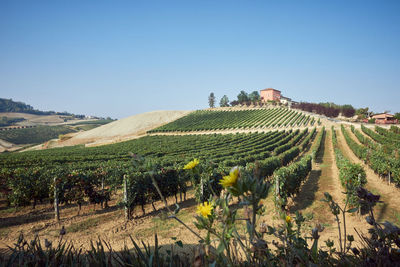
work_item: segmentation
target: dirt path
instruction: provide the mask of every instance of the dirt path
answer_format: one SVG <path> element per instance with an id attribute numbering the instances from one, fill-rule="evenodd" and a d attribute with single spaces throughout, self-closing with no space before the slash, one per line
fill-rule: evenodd
<path id="1" fill-rule="evenodd" d="M 344 155 L 349 158 L 352 162 L 360 164 L 363 166 L 367 176 L 367 183 L 366 188 L 375 194 L 381 195 L 381 200 L 385 203 L 379 203 L 375 209 L 376 214 L 376 218 L 380 221 L 388 220 L 398 224 L 400 221 L 400 200 L 399 196 L 400 194 L 400 190 L 399 190 L 393 186 L 387 184 L 387 182 L 383 180 L 367 165 L 354 154 L 347 144 L 340 129 L 337 132 L 338 139 L 338 143 Z M 357 139 L 351 131 L 347 128 L 346 130 L 355 141 L 359 143 Z"/>
<path id="2" fill-rule="evenodd" d="M 308 217 L 312 212 L 313 216 L 310 227 L 314 227 L 318 223 L 325 226 L 325 230 L 321 234 L 321 240 L 323 241 L 328 239 L 337 240 L 338 236 L 337 223 L 334 216 L 331 213 L 327 203 L 319 201 L 324 198 L 324 193 L 327 192 L 343 207 L 345 198 L 340 182 L 335 160 L 332 142 L 331 131 L 326 131 L 325 139 L 320 152 L 316 159 L 316 163 L 314 163 L 312 171 L 306 183 L 302 186 L 301 191 L 298 196 L 294 199 L 294 204 L 290 209 L 291 214 L 299 211 Z M 357 215 L 354 214 L 346 216 L 347 233 L 353 235 L 358 240 L 356 233 L 353 228 L 365 233 L 368 228 L 368 226 L 364 219 Z"/>

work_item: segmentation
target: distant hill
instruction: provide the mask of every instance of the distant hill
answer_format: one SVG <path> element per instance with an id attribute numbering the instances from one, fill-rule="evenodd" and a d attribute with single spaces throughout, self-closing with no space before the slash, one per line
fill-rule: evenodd
<path id="1" fill-rule="evenodd" d="M 58 115 L 73 116 L 77 118 L 83 118 L 86 116 L 82 115 L 77 115 L 66 112 L 44 111 L 42 111 L 35 109 L 30 105 L 26 104 L 22 102 L 18 102 L 14 101 L 11 99 L 0 98 L 0 112 L 12 112 L 25 113 L 39 115 Z"/>

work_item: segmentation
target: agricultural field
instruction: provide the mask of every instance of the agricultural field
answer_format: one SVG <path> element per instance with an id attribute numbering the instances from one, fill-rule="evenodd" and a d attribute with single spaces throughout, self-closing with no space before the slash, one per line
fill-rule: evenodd
<path id="1" fill-rule="evenodd" d="M 59 135 L 76 132 L 77 130 L 67 126 L 63 126 L 38 126 L 30 128 L 12 129 L 0 131 L 0 139 L 16 144 L 37 144 L 45 142 L 51 139 L 58 138 Z"/>
<path id="2" fill-rule="evenodd" d="M 366 233 L 369 227 L 362 215 L 363 206 L 359 206 L 357 187 L 363 186 L 375 194 L 380 194 L 384 202 L 376 205 L 378 223 L 386 220 L 400 224 L 400 201 L 396 199 L 399 180 L 398 151 L 400 140 L 397 128 L 385 129 L 378 127 L 371 129 L 363 126 L 359 129 L 338 124 L 326 129 L 318 123 L 314 117 L 299 112 L 278 108 L 274 109 L 239 111 L 197 111 L 151 131 L 151 135 L 124 142 L 96 147 L 77 146 L 0 155 L 0 190 L 1 194 L 0 249 L 14 243 L 20 232 L 30 239 L 37 235 L 56 243 L 60 227 L 66 227 L 66 238 L 82 248 L 90 249 L 89 240 L 95 239 L 97 235 L 104 235 L 114 249 L 122 249 L 128 234 L 139 240 L 150 240 L 157 234 L 159 244 L 169 244 L 175 240 L 191 245 L 197 237 L 205 237 L 205 229 L 200 225 L 207 222 L 196 216 L 196 210 L 204 212 L 203 204 L 220 194 L 225 196 L 228 191 L 232 196 L 230 208 L 236 207 L 234 212 L 239 216 L 245 216 L 250 206 L 256 217 L 247 220 L 258 231 L 260 222 L 276 227 L 282 224 L 281 214 L 303 220 L 302 234 L 307 235 L 316 224 L 325 229 L 320 232 L 321 241 L 335 240 L 339 242 L 335 215 L 328 212 L 330 203 L 321 202 L 327 192 L 341 206 L 349 207 L 346 222 L 349 234 L 356 236 L 355 228 Z M 247 230 L 245 224 L 238 223 L 237 233 L 244 234 Z M 232 129 L 239 132 L 222 134 L 213 132 L 222 129 Z M 255 201 L 261 205 L 244 204 L 240 201 Z M 260 130 L 244 133 L 239 130 L 255 128 Z M 207 130 L 209 134 L 184 133 Z M 204 128 L 209 119 L 211 127 Z"/>
<path id="3" fill-rule="evenodd" d="M 270 109 L 257 109 L 239 110 L 233 111 L 229 110 L 223 111 L 201 110 L 193 112 L 179 119 L 150 131 L 147 133 L 164 132 L 177 132 L 200 131 L 235 129 L 272 128 L 298 127 L 313 126 L 316 122 L 315 118 L 298 111 L 292 110 L 285 108 L 272 108 Z"/>

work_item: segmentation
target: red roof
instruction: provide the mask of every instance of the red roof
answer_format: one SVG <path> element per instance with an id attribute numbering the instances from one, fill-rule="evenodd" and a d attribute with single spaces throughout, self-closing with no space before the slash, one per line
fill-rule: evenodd
<path id="1" fill-rule="evenodd" d="M 372 116 L 372 118 L 376 118 L 377 120 L 377 118 L 381 119 L 388 118 L 392 118 L 395 116 L 390 114 L 384 113 L 379 113 L 381 114 L 376 114 Z"/>
<path id="2" fill-rule="evenodd" d="M 272 88 L 266 88 L 268 89 L 263 89 L 259 91 L 272 91 L 270 90 L 280 92 L 282 91 Z"/>

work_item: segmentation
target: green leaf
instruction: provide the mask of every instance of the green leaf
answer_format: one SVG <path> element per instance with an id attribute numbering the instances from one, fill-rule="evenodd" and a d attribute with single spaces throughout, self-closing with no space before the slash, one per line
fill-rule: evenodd
<path id="1" fill-rule="evenodd" d="M 223 242 L 220 242 L 220 243 L 217 249 L 217 254 L 221 254 L 225 249 L 225 246 Z"/>
<path id="2" fill-rule="evenodd" d="M 351 213 L 355 213 L 354 212 L 358 211 L 358 207 L 356 207 L 351 209 L 350 209 L 345 212 Z"/>

